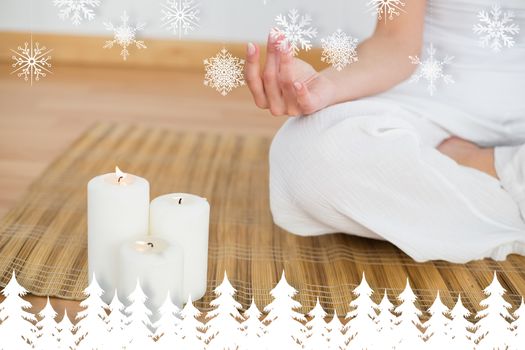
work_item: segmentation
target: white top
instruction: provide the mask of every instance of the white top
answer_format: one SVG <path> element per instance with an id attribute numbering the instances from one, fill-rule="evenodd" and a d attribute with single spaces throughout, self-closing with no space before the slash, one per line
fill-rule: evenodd
<path id="1" fill-rule="evenodd" d="M 491 0 L 429 0 L 425 28 L 425 45 L 420 57 L 423 62 L 428 58 L 427 48 L 432 44 L 436 50 L 436 59 L 441 60 L 448 55 L 454 57 L 450 65 L 444 66 L 444 73 L 451 75 L 455 83 L 447 85 L 441 79 L 437 83 L 437 89 L 432 97 L 427 89 L 428 81 L 423 78 L 418 82 L 404 82 L 392 90 L 378 96 L 392 99 L 447 129 L 454 134 L 470 139 L 484 145 L 516 144 L 525 142 L 525 0 L 502 0 L 498 2 Z M 519 25 L 520 33 L 512 35 L 515 42 L 514 46 L 510 48 L 503 46 L 500 52 L 494 52 L 490 47 L 482 48 L 480 44 L 480 36 L 473 31 L 474 24 L 480 23 L 478 15 L 481 10 L 491 12 L 493 4 L 501 4 L 502 13 L 510 11 L 514 14 L 513 22 Z M 403 12 L 402 16 L 411 14 Z"/>

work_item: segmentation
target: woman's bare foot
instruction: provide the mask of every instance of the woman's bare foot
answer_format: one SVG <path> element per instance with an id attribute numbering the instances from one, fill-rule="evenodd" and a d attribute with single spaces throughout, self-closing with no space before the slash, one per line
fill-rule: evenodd
<path id="1" fill-rule="evenodd" d="M 451 137 L 442 142 L 437 148 L 442 153 L 453 159 L 459 164 L 468 167 L 476 169 L 494 177 L 497 178 L 497 176 L 494 164 L 494 148 L 482 148 L 473 143 L 457 137 Z"/>

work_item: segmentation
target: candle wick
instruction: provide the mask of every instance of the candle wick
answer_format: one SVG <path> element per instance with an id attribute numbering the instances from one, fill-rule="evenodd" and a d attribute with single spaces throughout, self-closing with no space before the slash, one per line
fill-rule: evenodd
<path id="1" fill-rule="evenodd" d="M 178 204 L 180 204 L 178 205 L 182 204 L 182 198 L 179 198 Z"/>
<path id="2" fill-rule="evenodd" d="M 122 182 L 121 181 L 124 177 L 125 176 L 119 176 L 117 180 L 118 183 Z"/>
<path id="3" fill-rule="evenodd" d="M 147 245 L 152 248 L 154 248 L 154 244 L 150 242 L 148 242 Z"/>

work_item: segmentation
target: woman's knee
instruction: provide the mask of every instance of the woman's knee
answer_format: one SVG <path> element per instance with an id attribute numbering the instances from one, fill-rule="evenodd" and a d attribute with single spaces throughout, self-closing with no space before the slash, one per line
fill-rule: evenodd
<path id="1" fill-rule="evenodd" d="M 347 118 L 326 128 L 321 128 L 315 119 L 309 120 L 305 117 L 288 120 L 275 136 L 270 151 L 270 201 L 281 205 L 283 201 L 291 201 L 300 202 L 304 199 L 306 190 L 310 188 L 313 193 L 324 188 L 331 190 L 342 171 L 349 180 L 362 173 L 370 173 L 371 168 L 378 168 L 395 162 L 397 158 L 416 157 L 419 151 L 418 142 L 418 136 L 413 127 L 405 121 L 387 116 L 358 116 Z"/>

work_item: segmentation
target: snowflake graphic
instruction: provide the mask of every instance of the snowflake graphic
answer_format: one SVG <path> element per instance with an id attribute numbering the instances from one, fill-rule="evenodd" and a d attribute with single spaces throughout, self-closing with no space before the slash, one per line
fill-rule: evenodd
<path id="1" fill-rule="evenodd" d="M 74 25 L 78 25 L 85 19 L 90 21 L 94 19 L 95 17 L 94 9 L 100 5 L 101 1 L 99 0 L 54 0 L 54 5 L 60 9 L 59 13 L 59 17 L 63 20 L 70 18 Z"/>
<path id="2" fill-rule="evenodd" d="M 478 18 L 480 23 L 474 25 L 473 28 L 474 33 L 480 36 L 480 46 L 484 48 L 489 47 L 495 52 L 499 52 L 504 46 L 511 48 L 515 43 L 513 36 L 519 33 L 520 29 L 519 25 L 514 22 L 514 13 L 511 11 L 503 12 L 499 4 L 494 4 L 489 12 L 483 10 L 478 13 Z"/>
<path id="3" fill-rule="evenodd" d="M 348 65 L 358 61 L 357 50 L 356 52 L 358 40 L 346 34 L 340 29 L 339 29 L 328 37 L 321 40 L 323 51 L 321 61 L 329 64 L 339 71 L 343 70 Z"/>
<path id="4" fill-rule="evenodd" d="M 205 69 L 206 71 L 204 85 L 212 87 L 225 96 L 235 88 L 246 85 L 245 84 L 243 73 L 245 60 L 232 56 L 230 52 L 224 48 L 215 56 L 204 60 Z"/>
<path id="5" fill-rule="evenodd" d="M 48 54 L 54 50 L 48 49 L 44 46 L 40 47 L 38 42 L 34 44 L 33 43 L 32 37 L 30 43 L 25 43 L 24 47 L 18 46 L 17 50 L 10 50 L 15 54 L 11 57 L 15 62 L 11 65 L 14 69 L 11 74 L 17 74 L 18 77 L 24 77 L 25 82 L 30 81 L 31 87 L 33 83 L 33 80 L 38 81 L 42 78 L 46 77 L 47 73 L 52 73 L 50 69 L 51 65 L 50 61 L 52 57 Z"/>
<path id="6" fill-rule="evenodd" d="M 125 11 L 120 18 L 122 23 L 116 28 L 112 23 L 104 23 L 106 29 L 114 32 L 114 39 L 106 41 L 104 48 L 112 48 L 114 44 L 118 44 L 122 49 L 121 54 L 120 54 L 123 58 L 125 61 L 129 55 L 128 47 L 134 45 L 139 49 L 146 48 L 146 44 L 142 41 L 136 40 L 136 35 L 138 31 L 143 30 L 145 26 L 144 22 L 134 27 L 129 25 L 129 17 Z"/>
<path id="7" fill-rule="evenodd" d="M 402 9 L 405 5 L 405 2 L 401 0 L 370 0 L 367 4 L 368 10 L 380 20 L 384 19 L 386 23 L 386 19 L 393 20 L 395 16 L 399 16 L 401 12 L 407 12 Z"/>
<path id="8" fill-rule="evenodd" d="M 452 84 L 454 81 L 451 75 L 444 73 L 444 66 L 450 65 L 454 57 L 452 56 L 447 56 L 442 60 L 436 60 L 436 50 L 431 42 L 431 44 L 427 50 L 428 58 L 422 62 L 418 56 L 408 56 L 412 64 L 419 65 L 419 71 L 413 75 L 410 81 L 413 82 L 418 82 L 422 78 L 428 81 L 428 90 L 431 96 L 436 92 L 436 83 L 441 79 L 447 84 Z"/>
<path id="9" fill-rule="evenodd" d="M 312 45 L 310 40 L 317 36 L 317 29 L 311 27 L 311 17 L 307 14 L 301 16 L 296 9 L 291 9 L 286 17 L 280 14 L 275 19 L 278 26 L 271 30 L 271 34 L 273 38 L 278 40 L 277 47 L 281 50 L 290 50 L 295 57 L 299 52 L 302 49 L 307 51 L 311 49 Z"/>
<path id="10" fill-rule="evenodd" d="M 193 31 L 199 25 L 200 3 L 193 0 L 167 0 L 166 4 L 162 4 L 161 12 L 163 16 L 161 20 L 164 27 L 173 32 L 173 34 L 178 35 L 180 40 L 183 34 L 186 35 L 191 31 Z"/>

